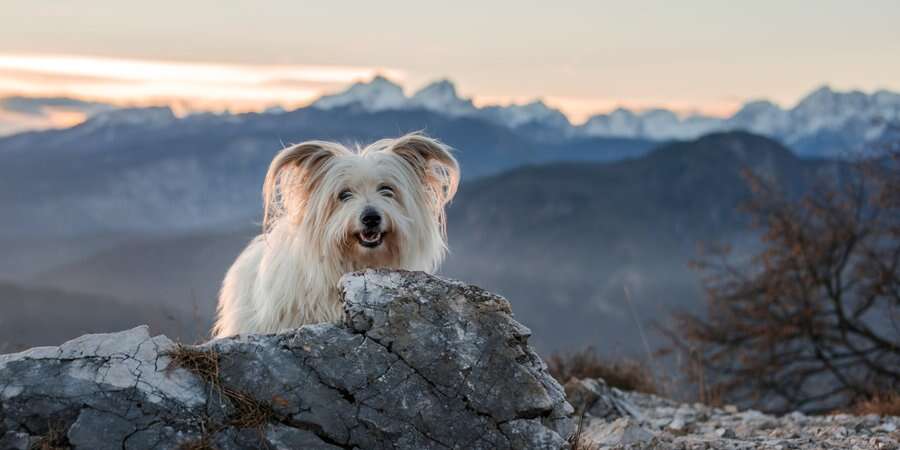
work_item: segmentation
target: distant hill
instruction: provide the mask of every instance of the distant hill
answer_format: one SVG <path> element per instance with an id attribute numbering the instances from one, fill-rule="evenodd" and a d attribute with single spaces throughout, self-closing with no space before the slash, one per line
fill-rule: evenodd
<path id="1" fill-rule="evenodd" d="M 774 178 L 789 192 L 800 192 L 839 165 L 829 161 L 800 159 L 775 141 L 750 134 L 737 132 L 711 135 L 697 140 L 665 145 L 640 158 L 610 163 L 566 163 L 526 167 L 464 184 L 449 211 L 450 256 L 441 273 L 468 281 L 505 295 L 513 302 L 517 317 L 536 332 L 535 343 L 544 350 L 578 348 L 592 344 L 611 352 L 634 354 L 641 351 L 637 325 L 666 320 L 672 307 L 696 308 L 702 300 L 697 277 L 686 265 L 695 256 L 699 241 L 737 241 L 743 249 L 756 245 L 745 217 L 737 208 L 750 195 L 740 175 L 746 167 Z M 62 264 L 29 280 L 69 290 L 115 297 L 134 305 L 155 304 L 186 313 L 195 307 L 207 324 L 213 313 L 216 295 L 225 270 L 258 229 L 249 218 L 242 227 L 230 232 L 209 231 L 135 238 L 82 259 Z M 626 286 L 631 293 L 631 305 L 624 295 Z"/>
<path id="2" fill-rule="evenodd" d="M 180 317 L 154 305 L 127 305 L 108 297 L 71 293 L 47 288 L 29 287 L 7 283 L 0 283 L 0 354 L 43 345 L 58 345 L 64 341 L 84 334 L 127 329 L 140 324 L 150 324 L 152 332 L 169 334 L 191 340 L 197 335 L 193 321 L 190 317 Z"/>
<path id="3" fill-rule="evenodd" d="M 422 110 L 368 112 L 349 107 L 325 110 L 308 108 L 286 113 L 247 114 L 235 116 L 199 115 L 177 120 L 166 108 L 113 111 L 69 129 L 19 134 L 0 140 L 0 206 L 5 214 L 0 223 L 0 238 L 113 233 L 167 234 L 228 227 L 257 217 L 260 210 L 259 193 L 263 176 L 273 155 L 286 144 L 319 138 L 361 144 L 421 129 L 455 147 L 467 181 L 527 164 L 578 160 L 605 161 L 643 154 L 653 145 L 650 141 L 615 138 L 583 138 L 552 143 L 540 142 L 505 127 L 475 118 L 447 116 Z"/>
<path id="4" fill-rule="evenodd" d="M 632 353 L 641 351 L 637 322 L 667 321 L 673 307 L 695 308 L 703 301 L 697 275 L 687 265 L 696 256 L 699 242 L 736 242 L 738 252 L 752 248 L 757 243 L 739 206 L 750 197 L 740 172 L 746 168 L 775 179 L 786 192 L 800 193 L 838 164 L 833 162 L 800 159 L 775 141 L 746 133 L 736 132 L 710 135 L 696 140 L 662 146 L 644 157 L 607 164 L 560 164 L 520 169 L 466 185 L 451 209 L 449 223 L 452 255 L 444 269 L 445 273 L 482 285 L 508 296 L 515 306 L 517 315 L 539 335 L 539 345 L 558 349 L 589 345 Z M 631 305 L 625 294 L 626 287 L 630 291 Z"/>
<path id="5" fill-rule="evenodd" d="M 74 108 L 91 116 L 85 123 L 68 129 L 23 133 L 0 139 L 0 207 L 6 213 L 0 223 L 0 239 L 131 233 L 163 235 L 232 227 L 259 215 L 259 186 L 270 159 L 284 145 L 310 139 L 329 139 L 357 145 L 421 129 L 455 147 L 467 181 L 525 166 L 567 161 L 606 162 L 638 157 L 668 139 L 691 139 L 713 131 L 748 130 L 777 139 L 802 157 L 832 157 L 852 154 L 895 134 L 900 122 L 900 94 L 889 92 L 840 92 L 824 87 L 816 90 L 788 110 L 767 101 L 751 101 L 730 118 L 682 117 L 664 109 L 638 113 L 622 109 L 593 117 L 583 125 L 573 126 L 561 112 L 539 101 L 518 105 L 475 107 L 470 99 L 461 98 L 450 81 L 440 80 L 409 96 L 399 85 L 380 77 L 318 100 L 308 107 L 289 112 L 274 110 L 258 114 L 194 114 L 179 119 L 166 107 L 121 109 L 64 99 L 0 98 L 0 107 L 31 114 L 46 106 Z"/>
<path id="6" fill-rule="evenodd" d="M 196 314 L 202 319 L 198 325 L 208 330 L 215 307 L 220 284 L 226 270 L 251 239 L 258 233 L 259 229 L 248 225 L 245 229 L 228 232 L 209 232 L 159 237 L 147 236 L 131 240 L 71 263 L 62 264 L 31 278 L 28 281 L 66 290 L 116 298 L 129 305 L 142 305 L 151 304 L 166 308 L 174 313 L 191 315 Z"/>

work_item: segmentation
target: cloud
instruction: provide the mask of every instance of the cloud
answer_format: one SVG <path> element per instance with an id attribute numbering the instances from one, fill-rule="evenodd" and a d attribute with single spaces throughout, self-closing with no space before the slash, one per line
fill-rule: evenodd
<path id="1" fill-rule="evenodd" d="M 87 101 L 64 97 L 42 97 L 38 98 L 28 97 L 7 97 L 0 99 L 0 109 L 10 113 L 24 114 L 29 116 L 46 117 L 54 110 L 77 111 L 92 115 L 99 112 L 107 111 L 116 107 L 112 105 L 104 103 Z"/>
<path id="2" fill-rule="evenodd" d="M 15 97 L 0 98 L 0 136 L 28 130 L 33 130 L 64 127 L 75 125 L 96 114 L 116 109 L 116 106 L 109 104 L 62 97 Z"/>
<path id="3" fill-rule="evenodd" d="M 340 89 L 352 82 L 369 79 L 380 74 L 399 80 L 406 78 L 404 72 L 390 68 L 288 64 L 237 64 L 147 60 L 85 56 L 0 53 L 0 97 L 7 96 L 0 108 L 0 133 L 56 119 L 70 124 L 76 112 L 86 118 L 107 106 L 174 106 L 178 112 L 229 110 L 235 112 L 260 111 L 273 106 L 292 108 L 305 105 L 326 92 Z"/>

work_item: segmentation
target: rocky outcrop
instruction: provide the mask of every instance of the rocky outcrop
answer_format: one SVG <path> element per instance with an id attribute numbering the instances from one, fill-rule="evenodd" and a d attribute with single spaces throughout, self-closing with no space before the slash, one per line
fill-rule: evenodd
<path id="1" fill-rule="evenodd" d="M 467 448 L 562 448 L 575 426 L 561 386 L 547 374 L 545 365 L 528 344 L 529 330 L 511 318 L 510 304 L 502 298 L 472 286 L 419 273 L 383 271 L 368 271 L 346 276 L 342 281 L 345 310 L 344 323 L 312 325 L 279 334 L 238 336 L 195 346 L 179 346 L 163 336 L 152 337 L 145 326 L 114 334 L 86 335 L 57 347 L 35 348 L 21 353 L 0 356 L 0 449 L 39 446 L 46 448 L 261 448 Z"/>
<path id="2" fill-rule="evenodd" d="M 653 395 L 623 391 L 608 387 L 602 380 L 586 379 L 566 382 L 565 389 L 580 421 L 577 438 L 578 448 L 595 450 L 618 449 L 690 450 L 711 449 L 734 450 L 789 450 L 849 449 L 896 450 L 900 447 L 900 417 L 874 415 L 856 416 L 843 414 L 820 416 L 810 416 L 797 412 L 778 417 L 752 410 L 739 410 L 733 406 L 718 408 L 697 403 L 691 404 L 680 403 Z"/>

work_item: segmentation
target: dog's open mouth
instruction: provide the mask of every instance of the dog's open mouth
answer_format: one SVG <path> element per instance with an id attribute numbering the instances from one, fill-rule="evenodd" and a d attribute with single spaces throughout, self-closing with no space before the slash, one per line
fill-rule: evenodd
<path id="1" fill-rule="evenodd" d="M 363 247 L 372 248 L 378 247 L 383 242 L 384 233 L 380 231 L 376 230 L 365 230 L 357 233 L 357 238 L 359 242 Z"/>

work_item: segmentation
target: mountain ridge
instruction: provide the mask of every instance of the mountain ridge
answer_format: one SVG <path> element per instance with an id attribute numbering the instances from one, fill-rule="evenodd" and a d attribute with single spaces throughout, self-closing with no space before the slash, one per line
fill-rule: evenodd
<path id="1" fill-rule="evenodd" d="M 330 98 L 339 97 L 344 101 L 341 106 L 357 106 L 367 110 L 423 108 L 438 113 L 451 109 L 455 115 L 478 117 L 512 129 L 520 129 L 534 125 L 553 132 L 545 139 L 564 139 L 572 136 L 638 138 L 660 141 L 675 139 L 693 139 L 712 132 L 742 130 L 777 138 L 803 156 L 839 156 L 843 153 L 863 151 L 864 146 L 878 140 L 886 132 L 885 123 L 900 123 L 900 94 L 881 89 L 869 94 L 858 90 L 839 92 L 826 85 L 817 88 L 801 99 L 795 106 L 785 109 L 768 100 L 750 100 L 731 116 L 722 118 L 699 115 L 680 116 L 669 110 L 658 108 L 637 112 L 621 107 L 605 114 L 592 115 L 584 124 L 573 125 L 562 112 L 537 99 L 524 104 L 488 105 L 480 108 L 472 107 L 471 99 L 460 98 L 451 82 L 445 79 L 430 84 L 406 98 L 401 87 L 384 78 L 376 78 L 370 83 L 358 82 L 347 90 L 312 103 L 312 107 L 327 109 L 335 107 Z M 393 86 L 394 98 L 388 105 L 371 102 L 365 92 L 383 89 L 386 84 Z M 416 97 L 436 89 L 444 92 L 441 101 L 415 102 Z M 829 133 L 846 135 L 850 142 L 846 143 L 837 138 L 827 139 Z"/>
<path id="2" fill-rule="evenodd" d="M 460 96 L 453 82 L 446 78 L 437 80 L 408 95 L 402 86 L 382 76 L 377 76 L 370 80 L 357 82 L 342 91 L 325 94 L 303 109 L 332 110 L 347 110 L 352 113 L 370 114 L 394 111 L 424 111 L 452 118 L 470 118 L 486 121 L 543 142 L 555 142 L 596 137 L 641 139 L 657 141 L 693 139 L 711 132 L 737 130 L 749 131 L 777 139 L 803 156 L 836 157 L 857 154 L 878 143 L 889 133 L 889 126 L 900 126 L 900 94 L 883 89 L 867 93 L 857 90 L 837 91 L 826 85 L 813 90 L 791 107 L 785 108 L 765 99 L 748 100 L 738 111 L 727 117 L 695 115 L 682 116 L 664 108 L 635 111 L 620 107 L 607 113 L 593 115 L 581 124 L 572 124 L 564 113 L 538 99 L 519 104 L 475 106 L 471 98 Z M 158 108 L 141 117 L 135 108 L 120 110 L 111 106 L 105 108 L 100 104 L 53 98 L 43 100 L 18 98 L 0 99 L 0 109 L 6 102 L 22 113 L 41 114 L 44 106 L 67 107 L 84 113 L 89 121 L 97 115 L 114 122 L 145 120 L 151 123 L 166 123 L 166 111 Z M 198 113 L 185 116 L 217 116 L 226 121 L 240 120 L 243 115 Z M 278 116 L 287 112 L 279 108 L 271 108 L 262 115 Z M 110 120 L 117 114 L 127 115 L 121 120 Z"/>
<path id="3" fill-rule="evenodd" d="M 842 163 L 826 160 L 799 158 L 776 141 L 744 132 L 717 133 L 697 140 L 664 145 L 642 156 L 613 162 L 558 162 L 525 166 L 465 182 L 448 210 L 449 255 L 440 273 L 477 284 L 515 300 L 518 317 L 542 337 L 535 344 L 546 350 L 577 348 L 608 340 L 610 352 L 636 353 L 633 321 L 663 317 L 665 308 L 698 306 L 703 293 L 687 263 L 696 256 L 698 242 L 734 242 L 736 251 L 756 245 L 748 220 L 738 207 L 750 195 L 740 173 L 751 168 L 775 179 L 786 192 L 804 192 L 825 169 Z M 255 216 L 244 219 L 241 226 L 228 234 L 210 228 L 202 232 L 173 233 L 130 240 L 36 273 L 27 282 L 40 282 L 61 289 L 115 297 L 136 303 L 169 301 L 167 308 L 196 306 L 204 323 L 211 319 L 220 282 L 229 265 L 258 230 Z M 635 313 L 630 312 L 622 292 L 625 285 L 630 289 Z"/>

